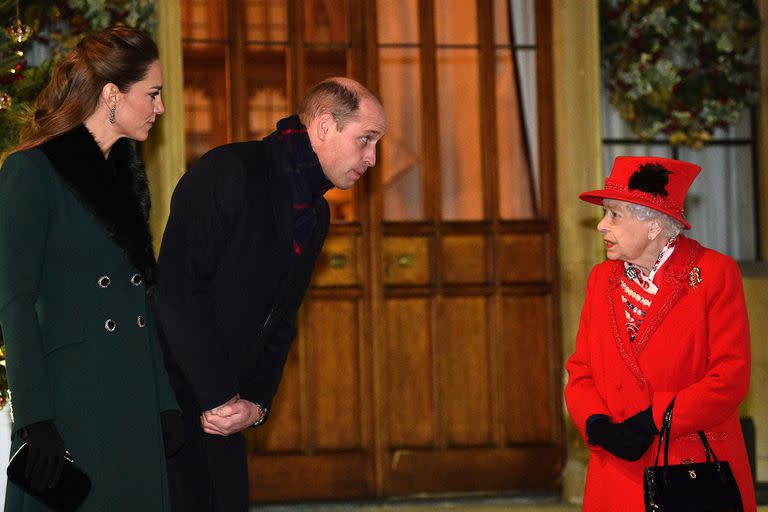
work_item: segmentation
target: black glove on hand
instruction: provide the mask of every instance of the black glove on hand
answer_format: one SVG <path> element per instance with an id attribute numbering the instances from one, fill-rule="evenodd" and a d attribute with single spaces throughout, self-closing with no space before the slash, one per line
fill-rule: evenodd
<path id="1" fill-rule="evenodd" d="M 587 435 L 589 443 L 601 446 L 614 455 L 624 460 L 631 461 L 638 461 L 652 444 L 655 434 L 650 432 L 636 429 L 631 426 L 637 423 L 646 427 L 636 415 L 621 423 L 613 423 L 606 415 L 593 415 L 587 421 Z M 645 414 L 644 411 L 638 414 Z"/>
<path id="2" fill-rule="evenodd" d="M 658 434 L 659 432 L 654 422 L 653 417 L 652 408 L 650 405 L 648 408 L 624 420 L 621 424 L 626 426 L 636 431 L 654 436 Z"/>
<path id="3" fill-rule="evenodd" d="M 165 453 L 166 457 L 171 457 L 177 453 L 184 443 L 184 423 L 180 411 L 176 410 L 167 410 L 160 413 L 160 418 L 164 444 Z"/>
<path id="4" fill-rule="evenodd" d="M 28 458 L 25 470 L 25 477 L 30 480 L 30 484 L 33 489 L 40 491 L 54 487 L 60 479 L 65 462 L 65 445 L 55 425 L 51 419 L 26 426 L 22 435 L 27 443 L 28 453 Z"/>

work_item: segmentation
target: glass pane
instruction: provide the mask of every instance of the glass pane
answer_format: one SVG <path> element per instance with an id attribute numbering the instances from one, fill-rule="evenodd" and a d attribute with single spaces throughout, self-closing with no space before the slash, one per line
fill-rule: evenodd
<path id="1" fill-rule="evenodd" d="M 274 42 L 285 42 L 288 38 L 287 34 L 288 26 L 288 15 L 287 0 L 245 0 L 245 29 L 247 41 Z"/>
<path id="2" fill-rule="evenodd" d="M 211 45 L 190 47 L 184 45 L 184 103 L 185 117 L 186 158 L 188 166 L 209 149 L 227 143 L 228 129 L 227 95 L 221 84 L 221 77 L 226 76 L 225 65 L 225 48 L 220 45 Z"/>
<path id="3" fill-rule="evenodd" d="M 481 165 L 478 68 L 479 51 L 466 49 L 438 49 L 438 109 L 439 119 L 438 126 L 440 146 L 440 165 L 443 218 L 450 220 L 478 220 L 483 218 L 483 192 Z"/>
<path id="4" fill-rule="evenodd" d="M 381 99 L 386 113 L 388 127 L 386 136 L 381 141 L 381 164 L 377 170 L 381 173 L 381 180 L 384 191 L 384 219 L 392 221 L 417 220 L 424 218 L 422 187 L 421 143 L 422 105 L 420 98 L 421 80 L 419 53 L 417 49 L 395 49 L 383 48 L 379 53 Z"/>
<path id="5" fill-rule="evenodd" d="M 511 0 L 494 0 L 494 41 L 496 45 L 510 45 L 510 34 L 509 1 Z"/>
<path id="6" fill-rule="evenodd" d="M 328 191 L 324 196 L 329 204 L 331 221 L 335 223 L 350 222 L 355 221 L 357 217 L 354 205 L 355 191 L 356 186 L 352 188 L 345 190 L 334 188 Z"/>
<path id="7" fill-rule="evenodd" d="M 476 2 L 465 0 L 441 0 L 435 2 L 435 19 L 436 41 L 438 45 L 455 44 L 477 44 L 477 19 Z"/>
<path id="8" fill-rule="evenodd" d="M 248 137 L 253 140 L 261 139 L 275 130 L 277 121 L 290 114 L 286 77 L 286 59 L 285 52 L 280 49 L 257 47 L 248 47 L 246 70 L 247 74 L 246 83 L 248 98 Z"/>
<path id="9" fill-rule="evenodd" d="M 699 150 L 684 148 L 679 149 L 679 159 L 699 164 L 703 169 L 692 185 L 686 200 L 685 211 L 686 218 L 693 227 L 689 232 L 690 236 L 706 246 L 727 254 L 738 260 L 756 260 L 756 212 L 754 190 L 754 167 L 752 146 L 723 146 L 711 145 Z"/>
<path id="10" fill-rule="evenodd" d="M 496 52 L 496 101 L 499 189 L 499 202 L 500 216 L 505 219 L 517 219 L 532 218 L 535 213 L 531 169 L 526 152 L 523 120 L 518 97 L 519 92 L 516 83 L 512 58 L 510 50 L 501 50 Z"/>
<path id="11" fill-rule="evenodd" d="M 378 38 L 380 44 L 417 44 L 419 41 L 419 25 L 418 0 L 377 0 L 377 12 Z"/>
<path id="12" fill-rule="evenodd" d="M 332 48 L 325 50 L 307 50 L 305 53 L 305 67 L 304 71 L 305 83 L 305 91 L 324 79 L 335 76 L 343 76 L 347 75 L 346 52 L 344 49 L 333 50 Z"/>
<path id="13" fill-rule="evenodd" d="M 182 33 L 182 37 L 186 40 L 201 40 L 205 41 L 216 40 L 223 40 L 226 36 L 226 10 L 224 6 L 224 0 L 184 0 L 180 2 Z"/>
<path id="14" fill-rule="evenodd" d="M 188 85 L 184 90 L 184 106 L 185 120 L 186 160 L 187 164 L 193 163 L 204 153 L 215 145 L 211 140 L 213 132 L 213 123 L 212 102 L 210 97 L 203 88 Z"/>
<path id="15" fill-rule="evenodd" d="M 514 45 L 524 45 L 528 46 L 536 44 L 535 23 L 535 11 L 534 0 L 509 0 L 512 7 L 512 16 L 514 35 Z"/>
<path id="16" fill-rule="evenodd" d="M 347 17 L 347 0 L 304 0 L 305 41 L 309 43 L 344 43 L 348 42 Z"/>

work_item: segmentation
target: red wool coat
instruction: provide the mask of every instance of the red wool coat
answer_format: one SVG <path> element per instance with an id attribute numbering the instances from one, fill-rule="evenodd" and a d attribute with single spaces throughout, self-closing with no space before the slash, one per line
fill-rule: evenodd
<path id="1" fill-rule="evenodd" d="M 750 347 L 748 323 L 740 272 L 735 262 L 729 257 L 703 247 L 693 240 L 680 236 L 675 251 L 653 280 L 659 288 L 646 319 L 631 345 L 625 326 L 619 284 L 624 262 L 607 261 L 594 267 L 589 278 L 574 353 L 565 364 L 569 374 L 564 396 L 570 415 L 586 441 L 585 423 L 592 414 L 605 414 L 617 423 L 652 405 L 655 424 L 660 427 L 665 409 L 676 395 L 669 453 L 669 464 L 680 464 L 682 459 L 705 461 L 703 445 L 695 432 L 704 430 L 717 457 L 730 463 L 739 486 L 745 512 L 756 511 L 754 490 L 737 408 L 747 394 L 750 374 Z M 591 446 L 583 511 L 643 511 L 643 469 L 654 462 L 657 446 L 655 442 L 642 458 L 635 462 L 624 461 L 598 446 Z"/>

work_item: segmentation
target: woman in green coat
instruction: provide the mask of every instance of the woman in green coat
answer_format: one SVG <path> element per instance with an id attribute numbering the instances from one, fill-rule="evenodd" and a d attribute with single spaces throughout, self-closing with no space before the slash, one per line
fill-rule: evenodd
<path id="1" fill-rule="evenodd" d="M 0 321 L 7 350 L 7 369 L 15 418 L 12 453 L 25 441 L 30 452 L 26 469 L 34 489 L 50 488 L 59 481 L 66 449 L 91 480 L 91 489 L 79 511 L 170 511 L 164 462 L 181 444 L 179 412 L 163 364 L 150 307 L 155 262 L 147 220 L 149 204 L 146 176 L 132 141 L 144 141 L 154 121 L 164 110 L 160 95 L 162 76 L 156 44 L 139 30 L 123 27 L 88 35 L 55 70 L 51 81 L 37 99 L 34 118 L 22 133 L 21 144 L 10 152 L 0 171 Z M 31 512 L 50 510 L 29 493 L 9 483 L 5 511 Z"/>

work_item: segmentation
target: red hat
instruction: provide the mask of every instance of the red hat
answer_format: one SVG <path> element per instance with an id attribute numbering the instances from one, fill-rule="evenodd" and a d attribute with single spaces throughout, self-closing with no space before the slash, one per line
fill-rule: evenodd
<path id="1" fill-rule="evenodd" d="M 638 157 L 620 156 L 615 159 L 610 175 L 605 181 L 605 189 L 586 192 L 579 195 L 580 199 L 594 204 L 603 205 L 603 199 L 614 199 L 642 205 L 666 214 L 682 223 L 685 229 L 691 229 L 690 225 L 683 216 L 685 197 L 690 186 L 701 170 L 700 166 L 687 162 L 658 157 Z"/>

